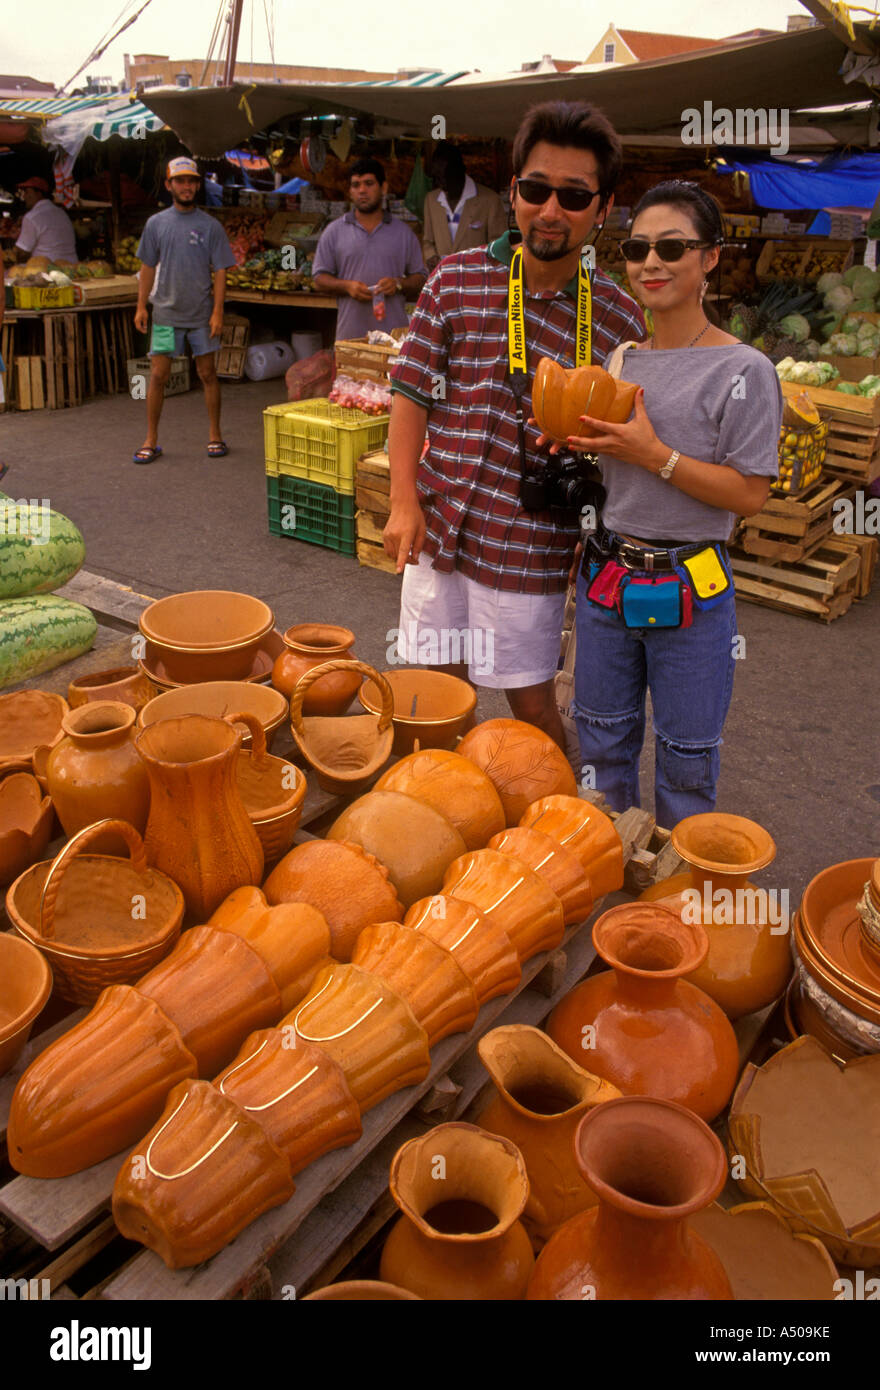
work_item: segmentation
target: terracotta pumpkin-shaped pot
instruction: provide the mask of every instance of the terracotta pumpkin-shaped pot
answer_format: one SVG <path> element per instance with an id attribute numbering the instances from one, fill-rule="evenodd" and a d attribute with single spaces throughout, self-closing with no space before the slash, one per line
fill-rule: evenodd
<path id="1" fill-rule="evenodd" d="M 599 1205 L 567 1221 L 551 1238 L 539 1256 L 528 1289 L 529 1300 L 731 1300 L 734 1296 L 718 1255 L 690 1228 L 687 1219 L 709 1205 L 719 1193 L 726 1179 L 725 1154 L 718 1139 L 705 1124 L 684 1108 L 662 1101 L 624 1097 L 596 1107 L 581 1120 L 575 1139 L 577 1162 L 585 1181 L 598 1195 Z"/>
<path id="2" fill-rule="evenodd" d="M 592 911 L 593 900 L 590 882 L 576 856 L 549 836 L 530 828 L 514 827 L 494 836 L 487 847 L 513 857 L 525 863 L 546 882 L 562 903 L 566 925 L 585 921 Z"/>
<path id="3" fill-rule="evenodd" d="M 386 1241 L 381 1258 L 380 1276 L 429 1300 L 522 1300 L 534 1263 L 530 1242 L 520 1220 L 528 1198 L 528 1180 L 521 1155 L 510 1141 L 464 1123 L 442 1124 L 398 1149 L 390 1169 L 390 1191 L 402 1214 Z"/>
<path id="4" fill-rule="evenodd" d="M 269 903 L 305 902 L 317 909 L 325 918 L 331 933 L 331 954 L 336 960 L 348 961 L 360 931 L 372 922 L 403 919 L 403 909 L 384 865 L 358 845 L 340 841 L 313 840 L 296 847 L 282 859 L 266 880 L 263 890 Z"/>
<path id="5" fill-rule="evenodd" d="M 281 996 L 282 1010 L 287 1013 L 307 992 L 318 970 L 326 961 L 330 953 L 330 933 L 326 921 L 318 911 L 305 903 L 284 903 L 270 907 L 262 891 L 254 887 L 244 887 L 231 893 L 209 919 L 210 926 L 238 935 L 259 954 L 270 971 Z"/>
<path id="6" fill-rule="evenodd" d="M 473 985 L 480 1005 L 495 997 L 513 992 L 520 982 L 522 970 L 517 951 L 503 927 L 496 919 L 487 916 L 471 902 L 441 894 L 414 903 L 404 918 L 405 925 L 419 931 L 451 952 Z"/>
<path id="7" fill-rule="evenodd" d="M 399 923 L 383 923 L 369 926 L 359 936 L 352 958 L 354 964 L 378 976 L 408 1003 L 419 1024 L 426 1030 L 430 1047 L 453 1032 L 468 1032 L 475 1022 L 479 1006 L 473 986 L 451 951 L 414 929 Z"/>
<path id="8" fill-rule="evenodd" d="M 543 357 L 538 362 L 532 394 L 532 410 L 541 431 L 562 443 L 570 436 L 587 437 L 597 432 L 580 419 L 583 414 L 602 420 L 626 421 L 633 408 L 637 386 L 616 380 L 600 366 L 564 367 L 552 358 Z"/>
<path id="9" fill-rule="evenodd" d="M 731 1097 L 738 1073 L 738 1048 L 732 1027 L 718 1005 L 685 979 L 705 957 L 709 945 L 703 927 L 686 924 L 669 909 L 652 904 L 624 904 L 603 914 L 593 926 L 593 939 L 597 952 L 613 969 L 590 977 L 568 993 L 551 1014 L 546 1027 L 552 1039 L 579 1065 L 586 1061 L 592 1070 L 618 1087 L 626 1095 L 644 1095 L 680 1103 L 707 1121 L 714 1119 Z"/>
<path id="10" fill-rule="evenodd" d="M 289 699 L 302 675 L 321 664 L 334 660 L 354 661 L 354 635 L 348 628 L 327 624 L 308 623 L 291 626 L 283 635 L 286 648 L 276 659 L 272 672 L 272 684 Z M 302 711 L 305 716 L 338 716 L 344 714 L 359 688 L 364 677 L 357 670 L 342 670 L 327 674 L 310 686 L 303 702 Z"/>
<path id="11" fill-rule="evenodd" d="M 457 828 L 467 849 L 483 848 L 491 836 L 504 827 L 505 817 L 500 798 L 490 778 L 470 759 L 446 750 L 426 749 L 403 758 L 386 771 L 376 784 L 378 789 L 403 793 L 431 807 Z"/>
<path id="12" fill-rule="evenodd" d="M 522 861 L 493 850 L 483 849 L 464 856 L 451 864 L 444 879 L 443 894 L 472 903 L 486 915 L 500 923 L 517 951 L 521 962 L 542 951 L 552 949 L 560 943 L 564 934 L 563 904 L 547 884 Z"/>
<path id="13" fill-rule="evenodd" d="M 327 831 L 327 839 L 358 844 L 387 868 L 389 877 L 405 907 L 440 888 L 445 870 L 453 860 L 465 852 L 466 845 L 458 830 L 431 806 L 395 791 L 377 790 L 366 794 L 347 807 Z"/>
<path id="14" fill-rule="evenodd" d="M 576 796 L 551 795 L 533 802 L 524 813 L 519 824 L 547 835 L 575 854 L 589 879 L 595 900 L 622 887 L 624 872 L 622 844 L 610 818 L 598 808 Z"/>
<path id="15" fill-rule="evenodd" d="M 540 798 L 555 794 L 576 795 L 577 788 L 574 773 L 565 755 L 547 734 L 533 725 L 513 719 L 494 719 L 479 724 L 464 737 L 458 747 L 458 753 L 474 762 L 493 782 L 501 800 L 507 827 L 517 825 L 531 803 Z"/>
<path id="16" fill-rule="evenodd" d="M 478 1043 L 479 1055 L 496 1088 L 495 1094 L 478 1116 L 481 1128 L 510 1138 L 523 1156 L 529 1179 L 530 1193 L 522 1220 L 537 1250 L 564 1221 L 597 1203 L 596 1195 L 585 1183 L 575 1159 L 574 1136 L 583 1115 L 598 1104 L 620 1096 L 618 1089 L 579 1067 L 540 1030 L 524 1025 L 508 1025 L 491 1030 Z"/>

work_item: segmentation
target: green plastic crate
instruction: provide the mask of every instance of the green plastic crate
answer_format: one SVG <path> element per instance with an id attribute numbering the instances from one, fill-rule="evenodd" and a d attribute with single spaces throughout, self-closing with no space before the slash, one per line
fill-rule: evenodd
<path id="1" fill-rule="evenodd" d="M 321 398 L 269 407 L 263 412 L 266 470 L 269 476 L 286 475 L 333 487 L 338 492 L 354 495 L 357 462 L 361 455 L 383 446 L 387 436 L 389 415 L 371 416 L 359 410 L 341 407 Z"/>
<path id="2" fill-rule="evenodd" d="M 330 487 L 283 475 L 267 477 L 269 528 L 271 534 L 291 538 L 326 547 L 347 555 L 356 554 L 355 504 L 353 495 L 341 493 Z"/>

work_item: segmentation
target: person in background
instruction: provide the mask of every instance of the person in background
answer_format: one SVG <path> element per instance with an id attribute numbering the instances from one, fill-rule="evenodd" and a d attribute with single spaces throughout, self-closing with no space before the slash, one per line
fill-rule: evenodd
<path id="1" fill-rule="evenodd" d="M 22 262 L 36 256 L 44 257 L 53 262 L 63 261 L 75 264 L 77 260 L 76 240 L 73 225 L 67 213 L 50 199 L 50 186 L 45 179 L 35 176 L 24 181 L 18 186 L 17 195 L 25 203 L 27 210 L 22 218 L 21 229 L 16 245 L 17 261 Z"/>
<path id="2" fill-rule="evenodd" d="M 489 188 L 475 183 L 467 173 L 461 153 L 454 145 L 442 140 L 437 146 L 431 161 L 430 173 L 436 187 L 427 195 L 424 206 L 422 247 L 426 265 L 430 272 L 445 255 L 486 245 L 502 235 L 507 227 L 507 218 L 501 197 Z"/>
<path id="3" fill-rule="evenodd" d="M 195 205 L 200 181 L 197 166 L 191 158 L 179 157 L 169 161 L 165 185 L 172 197 L 172 206 L 148 219 L 136 253 L 142 262 L 135 325 L 140 333 L 148 332 L 148 300 L 152 298 L 151 370 L 147 396 L 147 438 L 131 460 L 137 464 L 151 464 L 163 454 L 158 444 L 158 431 L 172 356 L 183 354 L 188 340 L 204 390 L 209 419 L 208 456 L 216 459 L 229 453 L 220 431 L 220 386 L 216 371 L 216 353 L 220 346 L 227 269 L 237 263 L 221 224 Z"/>
<path id="4" fill-rule="evenodd" d="M 367 157 L 356 160 L 350 172 L 350 193 L 353 209 L 330 224 L 321 235 L 313 260 L 313 276 L 317 290 L 339 297 L 336 340 L 363 338 L 374 328 L 386 331 L 407 325 L 406 300 L 419 294 L 427 274 L 417 239 L 409 226 L 382 208 L 388 189 L 384 168 L 378 160 Z"/>

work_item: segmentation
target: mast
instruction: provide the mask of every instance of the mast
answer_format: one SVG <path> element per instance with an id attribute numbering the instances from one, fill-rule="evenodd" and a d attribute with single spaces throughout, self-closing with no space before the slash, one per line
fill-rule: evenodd
<path id="1" fill-rule="evenodd" d="M 243 4 L 243 0 L 233 0 L 232 10 L 224 76 L 224 85 L 228 87 L 233 84 L 236 58 Z"/>

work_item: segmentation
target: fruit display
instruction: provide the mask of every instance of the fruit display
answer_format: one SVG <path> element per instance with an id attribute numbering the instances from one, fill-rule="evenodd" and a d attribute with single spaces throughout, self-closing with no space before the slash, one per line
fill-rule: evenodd
<path id="1" fill-rule="evenodd" d="M 391 388 L 385 383 L 368 380 L 356 381 L 343 374 L 337 376 L 328 397 L 331 402 L 344 407 L 355 408 L 372 415 L 386 415 L 391 407 Z"/>
<path id="2" fill-rule="evenodd" d="M 131 235 L 122 238 L 115 249 L 115 261 L 117 272 L 124 274 L 136 274 L 140 269 L 142 263 L 137 256 L 137 249 L 140 240 L 139 236 Z"/>
<path id="3" fill-rule="evenodd" d="M 14 501 L 0 494 L 0 520 L 3 532 L 3 544 L 0 548 L 0 599 L 18 598 L 54 590 L 65 584 L 78 572 L 85 558 L 85 547 L 82 535 L 74 523 L 60 513 Z"/>

